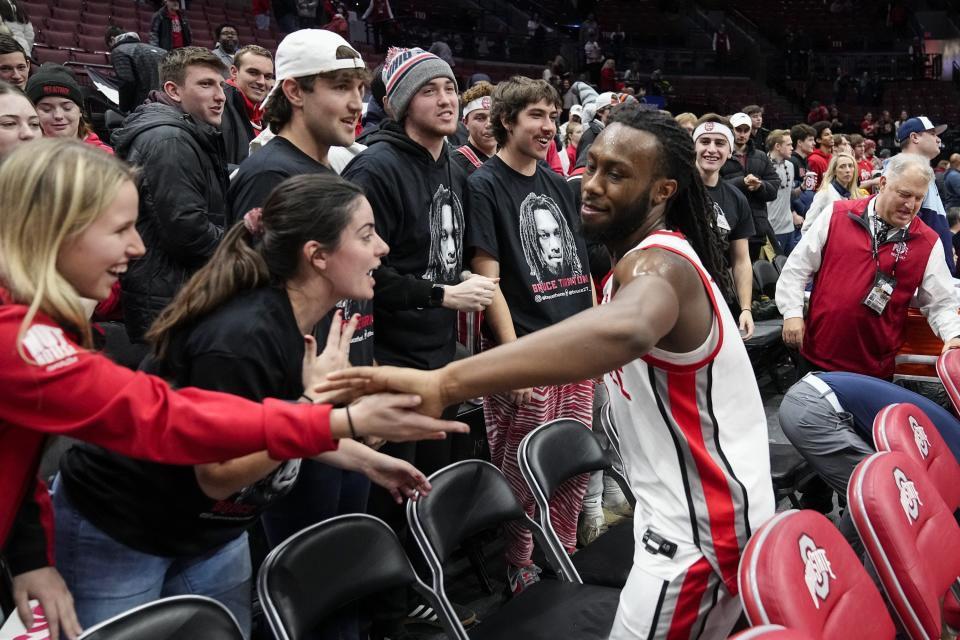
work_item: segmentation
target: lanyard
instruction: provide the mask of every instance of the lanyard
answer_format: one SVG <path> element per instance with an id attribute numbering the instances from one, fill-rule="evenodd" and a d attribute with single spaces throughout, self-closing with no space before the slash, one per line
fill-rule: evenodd
<path id="1" fill-rule="evenodd" d="M 872 241 L 872 253 L 878 273 L 881 271 L 879 259 L 879 251 L 880 239 L 879 241 L 880 223 L 878 217 L 875 212 L 871 219 Z M 891 277 L 895 277 L 897 265 L 904 252 L 895 249 L 893 253 L 894 255 L 894 260 L 891 271 Z M 899 244 L 903 243 L 902 238 Z"/>

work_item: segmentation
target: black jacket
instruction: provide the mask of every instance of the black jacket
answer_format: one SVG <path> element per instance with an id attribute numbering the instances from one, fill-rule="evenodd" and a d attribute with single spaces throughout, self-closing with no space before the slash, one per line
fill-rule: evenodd
<path id="1" fill-rule="evenodd" d="M 172 31 L 172 23 L 167 8 L 163 7 L 153 15 L 151 25 L 149 43 L 152 45 L 158 46 L 168 51 L 173 48 Z M 191 46 L 192 42 L 191 30 L 185 12 L 181 11 L 179 13 L 183 38 L 183 47 Z"/>
<path id="2" fill-rule="evenodd" d="M 147 328 L 185 282 L 211 255 L 223 235 L 228 181 L 221 135 L 217 129 L 205 123 L 199 123 L 175 107 L 162 103 L 162 98 L 152 93 L 154 100 L 136 109 L 113 135 L 112 139 L 117 155 L 140 168 L 138 184 L 140 198 L 137 228 L 146 246 L 146 254 L 131 264 L 121 282 L 124 313 L 128 333 L 133 341 L 140 341 Z"/>
<path id="3" fill-rule="evenodd" d="M 136 33 L 130 33 L 120 35 L 111 49 L 110 59 L 119 82 L 119 108 L 126 114 L 145 102 L 150 91 L 160 89 L 159 70 L 160 62 L 167 52 L 163 49 L 153 45 L 142 43 Z"/>
<path id="4" fill-rule="evenodd" d="M 225 82 L 223 86 L 226 99 L 222 118 L 221 131 L 224 143 L 227 163 L 231 165 L 239 165 L 249 154 L 249 144 L 255 136 L 254 128 L 247 115 L 244 98 L 239 89 Z"/>
<path id="5" fill-rule="evenodd" d="M 431 211 L 453 199 L 455 207 L 462 212 L 467 175 L 450 159 L 447 145 L 437 161 L 425 148 L 408 137 L 401 126 L 392 120 L 384 120 L 378 132 L 367 138 L 368 148 L 352 160 L 341 175 L 362 187 L 374 211 L 377 232 L 392 249 L 375 274 L 374 316 L 376 329 L 375 342 L 377 361 L 386 364 L 399 364 L 424 369 L 439 368 L 452 360 L 455 348 L 455 311 L 430 307 L 430 294 L 434 284 L 456 284 L 462 267 L 463 225 L 460 225 L 459 240 L 461 263 L 449 279 L 428 279 L 431 247 Z M 440 190 L 441 185 L 453 192 Z"/>
<path id="6" fill-rule="evenodd" d="M 731 156 L 720 170 L 720 177 L 739 190 L 746 196 L 752 211 L 758 235 L 763 235 L 762 229 L 766 229 L 767 212 L 766 203 L 775 200 L 780 186 L 780 180 L 775 168 L 766 153 L 754 148 L 752 142 L 748 142 L 746 152 L 747 157 L 746 171 L 736 157 Z M 762 181 L 762 185 L 756 191 L 750 191 L 744 183 L 744 179 L 747 174 L 752 174 Z"/>

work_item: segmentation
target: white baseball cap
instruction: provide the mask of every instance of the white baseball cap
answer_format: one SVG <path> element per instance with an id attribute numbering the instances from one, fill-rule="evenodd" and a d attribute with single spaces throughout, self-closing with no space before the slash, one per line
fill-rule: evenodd
<path id="1" fill-rule="evenodd" d="M 277 47 L 275 58 L 276 81 L 262 106 L 266 107 L 270 100 L 281 88 L 282 82 L 288 78 L 297 78 L 344 69 L 365 69 L 365 64 L 360 55 L 343 37 L 331 31 L 320 29 L 301 29 L 286 36 Z M 337 59 L 337 50 L 341 47 L 347 47 L 357 53 L 356 57 Z"/>
<path id="2" fill-rule="evenodd" d="M 735 130 L 737 128 L 744 125 L 752 128 L 752 120 L 750 116 L 743 112 L 734 113 L 730 118 L 731 127 Z"/>
<path id="3" fill-rule="evenodd" d="M 569 117 L 577 116 L 582 118 L 582 114 L 584 109 L 582 105 L 576 104 L 572 105 L 569 111 Z"/>

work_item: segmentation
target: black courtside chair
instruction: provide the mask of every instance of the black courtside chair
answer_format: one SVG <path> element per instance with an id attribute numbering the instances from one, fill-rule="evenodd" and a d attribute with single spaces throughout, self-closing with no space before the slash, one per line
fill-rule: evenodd
<path id="1" fill-rule="evenodd" d="M 525 436 L 518 448 L 519 466 L 537 504 L 538 520 L 554 555 L 562 558 L 561 567 L 567 580 L 619 588 L 624 586 L 633 564 L 634 546 L 632 518 L 610 527 L 608 531 L 569 558 L 551 522 L 549 500 L 560 486 L 579 474 L 603 470 L 613 472 L 610 457 L 588 426 L 576 419 L 560 419 L 542 425 Z"/>
<path id="2" fill-rule="evenodd" d="M 243 640 L 243 636 L 235 617 L 225 606 L 209 597 L 194 595 L 183 595 L 161 599 L 132 609 L 91 627 L 79 636 L 79 640 L 191 640 L 201 638 L 205 640 Z"/>
<path id="3" fill-rule="evenodd" d="M 348 514 L 328 519 L 298 532 L 280 544 L 267 556 L 258 574 L 257 591 L 267 620 L 276 640 L 297 640 L 306 636 L 343 607 L 360 599 L 388 589 L 410 586 L 433 606 L 450 637 L 456 637 L 450 622 L 445 619 L 435 593 L 418 578 L 401 544 L 395 534 L 382 520 L 366 514 Z"/>
<path id="4" fill-rule="evenodd" d="M 528 640 L 553 640 L 557 638 L 576 638 L 580 640 L 607 639 L 618 607 L 619 589 L 562 580 L 543 579 L 509 600 L 497 611 L 472 628 L 469 635 L 458 622 L 444 588 L 444 564 L 463 539 L 510 521 L 517 521 L 532 532 L 559 576 L 563 577 L 562 560 L 554 556 L 539 525 L 527 516 L 502 473 L 490 463 L 478 460 L 465 460 L 446 467 L 430 476 L 431 492 L 418 500 L 407 502 L 407 517 L 411 532 L 423 553 L 432 575 L 432 585 L 439 598 L 444 617 L 455 623 L 457 640 L 501 640 L 505 638 L 524 638 Z"/>

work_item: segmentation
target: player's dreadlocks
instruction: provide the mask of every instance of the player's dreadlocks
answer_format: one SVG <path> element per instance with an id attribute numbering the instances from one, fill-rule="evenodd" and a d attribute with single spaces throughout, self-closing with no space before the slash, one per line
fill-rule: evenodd
<path id="1" fill-rule="evenodd" d="M 608 126 L 615 122 L 649 133 L 655 137 L 659 146 L 656 165 L 657 177 L 665 177 L 678 181 L 677 192 L 666 202 L 664 219 L 668 228 L 683 233 L 718 286 L 726 293 L 733 290 L 724 254 L 724 242 L 716 224 L 716 218 L 712 204 L 707 194 L 696 166 L 694 145 L 690 134 L 683 130 L 669 114 L 632 102 L 614 106 L 608 119 Z"/>

